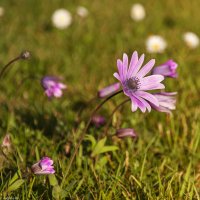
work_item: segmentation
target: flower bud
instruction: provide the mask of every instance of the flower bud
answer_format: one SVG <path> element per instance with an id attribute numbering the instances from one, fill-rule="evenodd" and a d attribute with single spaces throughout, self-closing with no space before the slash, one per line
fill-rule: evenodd
<path id="1" fill-rule="evenodd" d="M 108 86 L 98 91 L 98 96 L 99 98 L 103 98 L 108 96 L 119 90 L 120 86 L 120 83 L 115 83 L 113 84 Z"/>
<path id="2" fill-rule="evenodd" d="M 10 149 L 11 145 L 11 139 L 9 134 L 6 134 L 4 138 L 3 137 L 2 146 L 3 147 Z"/>
<path id="3" fill-rule="evenodd" d="M 177 73 L 176 70 L 178 66 L 178 64 L 172 60 L 168 60 L 168 61 L 161 65 L 154 68 L 152 72 L 153 75 L 157 75 L 156 74 L 165 76 L 166 77 L 176 78 L 177 77 Z"/>
<path id="4" fill-rule="evenodd" d="M 92 117 L 92 121 L 91 122 L 94 126 L 99 127 L 104 125 L 106 121 L 104 117 L 100 115 L 95 115 Z"/>
<path id="5" fill-rule="evenodd" d="M 31 56 L 30 52 L 28 51 L 23 51 L 20 55 L 21 59 L 24 59 L 25 60 L 30 58 Z"/>
<path id="6" fill-rule="evenodd" d="M 129 137 L 136 138 L 137 136 L 136 132 L 134 130 L 130 128 L 120 128 L 122 129 L 118 129 L 116 132 L 116 136 L 119 138 Z"/>
<path id="7" fill-rule="evenodd" d="M 37 175 L 43 175 L 50 174 L 54 174 L 55 172 L 53 165 L 53 160 L 51 160 L 51 159 L 47 157 L 43 157 L 41 160 L 33 165 L 32 166 L 31 168 L 33 173 Z"/>

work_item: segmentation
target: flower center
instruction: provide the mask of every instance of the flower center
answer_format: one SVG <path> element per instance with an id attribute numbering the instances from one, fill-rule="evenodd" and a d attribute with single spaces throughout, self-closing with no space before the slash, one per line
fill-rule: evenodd
<path id="1" fill-rule="evenodd" d="M 160 48 L 159 44 L 154 44 L 153 47 L 154 50 L 156 51 L 160 49 Z"/>
<path id="2" fill-rule="evenodd" d="M 138 90 L 140 86 L 140 82 L 138 78 L 136 77 L 131 77 L 133 78 L 129 78 L 128 81 L 127 79 L 125 84 L 127 89 L 130 90 L 134 91 Z"/>

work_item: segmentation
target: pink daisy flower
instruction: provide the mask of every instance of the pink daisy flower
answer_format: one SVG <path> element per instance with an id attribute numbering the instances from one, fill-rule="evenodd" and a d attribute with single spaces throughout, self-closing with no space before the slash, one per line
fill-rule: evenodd
<path id="1" fill-rule="evenodd" d="M 158 107 L 159 106 L 159 102 L 157 98 L 153 95 L 147 92 L 146 91 L 165 88 L 165 86 L 161 83 L 160 82 L 164 80 L 164 76 L 160 75 L 154 75 L 146 76 L 151 70 L 155 64 L 155 60 L 153 59 L 151 60 L 146 64 L 142 67 L 142 65 L 144 61 L 144 54 L 142 54 L 140 58 L 138 58 L 138 54 L 136 50 L 132 55 L 132 57 L 129 65 L 128 62 L 128 58 L 127 54 L 123 53 L 123 60 L 118 59 L 117 61 L 118 73 L 117 72 L 113 74 L 115 78 L 116 78 L 121 82 L 124 93 L 126 96 L 130 97 L 132 104 L 131 108 L 133 112 L 137 110 L 139 108 L 142 112 L 146 112 L 146 108 L 149 112 L 151 111 L 151 107 L 150 103 Z"/>

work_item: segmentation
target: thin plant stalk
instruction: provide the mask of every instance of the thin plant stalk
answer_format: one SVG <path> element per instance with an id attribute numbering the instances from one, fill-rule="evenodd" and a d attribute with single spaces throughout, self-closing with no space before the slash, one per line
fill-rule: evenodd
<path id="1" fill-rule="evenodd" d="M 81 117 L 84 110 L 87 109 L 88 106 L 96 100 L 99 98 L 96 97 L 94 97 L 90 99 L 87 103 L 87 105 L 81 108 L 80 109 L 78 112 L 76 119 L 77 119 L 77 122 L 79 122 Z"/>
<path id="2" fill-rule="evenodd" d="M 4 66 L 0 72 L 0 79 L 1 79 L 4 73 L 9 66 L 13 63 L 17 61 L 22 59 L 23 60 L 30 58 L 30 52 L 29 51 L 25 51 L 20 54 L 20 55 L 13 59 Z"/>
<path id="3" fill-rule="evenodd" d="M 7 68 L 13 63 L 21 59 L 21 56 L 18 56 L 12 60 L 7 64 L 3 67 L 0 73 L 0 77 L 1 79 L 3 75 Z"/>
<path id="4" fill-rule="evenodd" d="M 121 90 L 117 92 L 108 97 L 98 105 L 95 108 L 92 112 L 88 121 L 86 125 L 84 130 L 83 131 L 77 144 L 73 153 L 73 155 L 72 155 L 67 168 L 62 181 L 61 183 L 61 187 L 62 187 L 67 176 L 73 162 L 79 148 L 82 142 L 89 127 L 92 120 L 92 118 L 101 107 L 109 100 L 113 97 L 122 92 L 124 90 Z"/>
<path id="5" fill-rule="evenodd" d="M 35 180 L 35 176 L 34 176 L 30 185 L 29 191 L 28 194 L 28 198 L 32 197 L 31 196 L 32 190 Z"/>
<path id="6" fill-rule="evenodd" d="M 108 129 L 113 117 L 113 116 L 117 110 L 118 110 L 126 103 L 130 101 L 129 97 L 128 99 L 125 100 L 117 106 L 116 107 L 112 112 L 109 117 L 108 121 L 105 126 L 104 132 L 103 133 L 101 137 L 100 135 L 101 138 L 107 136 Z"/>

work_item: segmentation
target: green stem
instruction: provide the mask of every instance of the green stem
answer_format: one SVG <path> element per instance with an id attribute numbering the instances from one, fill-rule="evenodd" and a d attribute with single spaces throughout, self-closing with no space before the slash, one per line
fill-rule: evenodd
<path id="1" fill-rule="evenodd" d="M 96 97 L 91 98 L 87 103 L 85 107 L 84 105 L 82 108 L 81 107 L 77 114 L 76 119 L 77 119 L 77 123 L 80 121 L 82 114 L 85 109 L 87 109 L 88 106 L 96 100 L 99 98 Z"/>
<path id="2" fill-rule="evenodd" d="M 28 194 L 28 198 L 30 198 L 32 190 L 33 185 L 35 181 L 35 176 L 34 176 L 30 186 Z"/>
<path id="3" fill-rule="evenodd" d="M 88 121 L 85 127 L 76 146 L 72 156 L 70 160 L 65 174 L 64 175 L 63 179 L 61 183 L 61 187 L 62 187 L 67 176 L 73 162 L 77 152 L 84 138 L 87 131 L 92 120 L 92 118 L 101 107 L 110 99 L 123 91 L 124 90 L 121 90 L 117 92 L 108 97 L 98 105 L 95 108 L 92 112 Z"/>
<path id="4" fill-rule="evenodd" d="M 21 59 L 24 60 L 31 58 L 30 57 L 30 52 L 28 51 L 22 51 L 20 55 L 13 59 L 4 66 L 0 72 L 0 79 L 1 79 L 6 69 L 13 63 Z"/>
<path id="5" fill-rule="evenodd" d="M 130 101 L 130 98 L 129 98 L 125 100 L 117 106 L 116 107 L 112 112 L 109 117 L 109 118 L 108 122 L 107 122 L 103 133 L 101 137 L 100 138 L 107 136 L 108 129 L 113 117 L 113 116 L 117 110 L 121 108 L 123 105 L 129 101 Z"/>
<path id="6" fill-rule="evenodd" d="M 0 72 L 0 79 L 1 79 L 6 69 L 13 63 L 21 59 L 21 55 L 19 56 L 18 56 L 5 65 Z"/>

